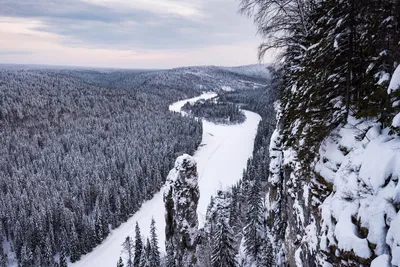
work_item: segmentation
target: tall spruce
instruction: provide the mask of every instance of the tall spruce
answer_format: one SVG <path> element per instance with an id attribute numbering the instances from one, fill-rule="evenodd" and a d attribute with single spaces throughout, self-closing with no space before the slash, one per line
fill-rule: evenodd
<path id="1" fill-rule="evenodd" d="M 59 263 L 59 267 L 67 267 L 67 261 L 66 254 L 64 249 L 61 249 Z"/>
<path id="2" fill-rule="evenodd" d="M 236 259 L 235 261 L 236 252 L 234 248 L 234 241 L 233 232 L 226 218 L 220 218 L 217 226 L 217 230 L 215 235 L 213 239 L 213 247 L 212 251 L 211 260 L 212 267 L 236 267 Z"/>
<path id="3" fill-rule="evenodd" d="M 263 244 L 263 239 L 262 239 L 264 235 L 262 231 L 264 229 L 263 224 L 264 219 L 263 216 L 263 210 L 261 192 L 261 184 L 259 180 L 255 180 L 253 184 L 250 188 L 248 199 L 248 209 L 246 219 L 246 225 L 244 229 L 244 245 L 246 254 L 250 257 L 256 263 L 261 251 Z"/>
<path id="4" fill-rule="evenodd" d="M 133 266 L 136 267 L 140 267 L 141 253 L 142 255 L 143 247 L 143 243 L 140 230 L 139 224 L 136 221 L 135 231 L 134 256 L 134 262 Z"/>
<path id="5" fill-rule="evenodd" d="M 134 267 L 134 243 L 131 237 L 129 236 L 127 236 L 123 244 L 122 245 L 122 252 L 126 259 L 126 266 L 129 267 Z"/>
<path id="6" fill-rule="evenodd" d="M 155 221 L 153 217 L 151 221 L 150 232 L 150 236 L 151 234 L 150 241 L 151 250 L 150 252 L 149 259 L 151 267 L 159 267 L 161 264 L 161 260 L 158 243 L 158 239 L 156 231 Z"/>
<path id="7" fill-rule="evenodd" d="M 150 261 L 150 259 L 152 251 L 151 245 L 149 240 L 147 237 L 146 243 L 143 249 L 141 256 L 140 263 L 140 267 L 153 267 L 153 266 Z"/>

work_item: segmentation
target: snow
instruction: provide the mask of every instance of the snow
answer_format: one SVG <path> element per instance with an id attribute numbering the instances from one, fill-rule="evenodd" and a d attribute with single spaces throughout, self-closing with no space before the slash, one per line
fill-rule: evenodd
<path id="1" fill-rule="evenodd" d="M 355 225 L 352 223 L 351 219 L 352 213 L 351 208 L 346 208 L 340 215 L 339 219 L 337 225 L 336 223 L 335 235 L 338 241 L 338 245 L 339 249 L 342 249 L 346 251 L 351 251 L 353 250 L 356 255 L 363 258 L 369 258 L 371 255 L 370 249 L 369 249 L 367 240 L 358 237 L 356 233 L 357 230 Z"/>
<path id="2" fill-rule="evenodd" d="M 298 227 L 303 226 L 305 220 L 304 216 L 304 212 L 302 208 L 297 199 L 295 199 L 293 206 L 293 207 L 296 211 L 296 215 L 297 219 Z"/>
<path id="3" fill-rule="evenodd" d="M 184 162 L 187 162 L 189 168 L 190 168 L 197 165 L 197 164 L 193 157 L 187 154 L 185 154 L 183 155 L 178 157 L 175 162 L 174 167 L 169 173 L 167 178 L 166 180 L 168 185 L 174 182 L 175 182 L 178 176 L 178 172 L 184 170 L 184 169 L 182 166 Z"/>
<path id="4" fill-rule="evenodd" d="M 183 115 L 187 115 L 187 113 L 181 110 L 183 106 L 187 103 L 193 104 L 194 103 L 200 100 L 206 100 L 211 99 L 218 96 L 217 95 L 217 94 L 213 92 L 206 92 L 199 96 L 188 99 L 182 100 L 174 103 L 169 106 L 169 110 L 173 112 L 177 112 L 182 114 Z"/>
<path id="5" fill-rule="evenodd" d="M 363 163 L 360 170 L 359 175 L 360 177 L 366 184 L 371 186 L 375 193 L 377 192 L 379 188 L 383 185 L 391 173 L 400 173 L 400 159 L 398 154 L 399 144 L 393 143 L 393 145 L 389 145 L 393 142 L 384 143 L 387 145 L 382 145 L 383 142 L 387 141 L 384 136 L 381 138 L 377 138 L 371 141 L 367 148 L 365 150 L 363 154 Z"/>
<path id="6" fill-rule="evenodd" d="M 223 91 L 230 92 L 235 90 L 231 87 L 229 86 L 223 86 L 221 88 Z"/>
<path id="7" fill-rule="evenodd" d="M 388 94 L 389 94 L 399 89 L 400 89 L 400 64 L 396 69 L 392 76 L 392 78 L 388 88 Z"/>
<path id="8" fill-rule="evenodd" d="M 388 232 L 386 239 L 386 241 L 390 246 L 392 250 L 392 261 L 391 263 L 396 266 L 400 266 L 400 212 L 398 212 L 395 218 L 391 223 L 391 226 Z"/>
<path id="9" fill-rule="evenodd" d="M 400 113 L 399 113 L 393 118 L 392 125 L 392 126 L 396 127 L 400 127 Z"/>
<path id="10" fill-rule="evenodd" d="M 302 250 L 300 246 L 295 252 L 295 258 L 296 266 L 299 267 L 303 267 L 303 262 L 301 258 L 301 254 Z"/>
<path id="11" fill-rule="evenodd" d="M 307 243 L 309 250 L 313 252 L 317 252 L 318 242 L 317 232 L 317 228 L 316 223 L 314 217 L 312 221 L 305 229 L 305 231 L 306 235 L 304 236 L 302 241 Z"/>
<path id="12" fill-rule="evenodd" d="M 389 134 L 389 128 L 383 128 L 381 123 L 370 120 L 360 120 L 350 117 L 348 123 L 339 127 L 331 133 L 329 137 L 325 139 L 320 148 L 318 161 L 315 169 L 327 181 L 333 184 L 333 192 L 326 198 L 321 206 L 322 224 L 320 246 L 322 250 L 328 250 L 328 246 L 333 245 L 344 251 L 353 251 L 358 257 L 369 258 L 374 252 L 377 256 L 386 254 L 388 245 L 392 250 L 392 264 L 400 265 L 400 215 L 394 206 L 400 204 L 400 185 L 398 181 L 400 174 L 400 137 Z M 376 260 L 375 266 L 387 266 L 380 263 L 387 257 L 382 257 Z M 363 136 L 363 140 L 356 140 L 355 136 Z M 377 246 L 372 250 L 368 244 L 373 244 Z"/>
<path id="13" fill-rule="evenodd" d="M 199 178 L 200 199 L 198 204 L 199 226 L 203 227 L 207 208 L 210 198 L 219 189 L 224 189 L 234 184 L 242 178 L 243 170 L 246 166 L 248 158 L 252 155 L 257 128 L 261 118 L 258 114 L 244 110 L 246 120 L 244 123 L 236 125 L 217 125 L 203 120 L 203 129 L 202 142 L 193 157 L 197 163 Z M 157 233 L 159 240 L 160 249 L 164 254 L 165 248 L 165 238 L 164 231 L 165 227 L 163 195 L 165 187 L 163 187 L 152 199 L 144 203 L 139 211 L 134 214 L 128 221 L 112 231 L 106 239 L 89 254 L 82 256 L 81 260 L 69 265 L 71 267 L 104 267 L 115 266 L 118 259 L 121 254 L 121 245 L 127 235 L 134 236 L 135 223 L 138 222 L 141 229 L 141 233 L 145 236 L 149 236 L 151 219 L 152 217 L 156 220 Z M 176 102 L 169 107 L 170 111 L 185 113 L 180 110 L 187 102 L 193 103 L 201 99 L 209 99 L 218 95 L 210 92 L 197 97 Z"/>
<path id="14" fill-rule="evenodd" d="M 390 262 L 390 256 L 386 254 L 384 254 L 374 259 L 371 263 L 371 267 L 391 267 Z"/>
<path id="15" fill-rule="evenodd" d="M 390 79 L 390 74 L 388 73 L 382 73 L 380 76 L 380 78 L 378 82 L 379 85 L 381 85 L 385 82 L 389 81 Z"/>

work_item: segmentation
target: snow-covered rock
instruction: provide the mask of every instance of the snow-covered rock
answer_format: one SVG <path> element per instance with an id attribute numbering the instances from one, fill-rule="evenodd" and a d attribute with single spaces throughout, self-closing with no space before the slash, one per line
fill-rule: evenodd
<path id="1" fill-rule="evenodd" d="M 298 156 L 291 146 L 282 141 L 282 128 L 280 123 L 271 138 L 270 151 L 271 155 L 268 200 L 270 227 L 275 238 L 276 256 L 283 246 L 285 252 L 284 259 L 277 255 L 276 259 L 281 265 L 300 266 L 352 266 L 356 264 L 375 267 L 400 266 L 400 136 L 393 133 L 392 127 L 385 127 L 376 118 L 360 119 L 349 117 L 347 122 L 336 127 L 322 142 L 317 156 L 310 166 L 311 172 L 305 172 L 299 164 Z M 400 87 L 400 66 L 393 75 L 388 91 L 394 97 Z M 395 115 L 392 126 L 400 127 L 400 114 Z M 296 140 L 300 145 L 302 140 Z M 395 108 L 399 103 L 394 103 Z"/>
<path id="2" fill-rule="evenodd" d="M 198 228 L 197 207 L 200 195 L 198 184 L 197 162 L 192 157 L 186 154 L 177 158 L 174 168 L 170 172 L 167 179 L 167 187 L 164 193 L 165 214 L 166 226 L 165 230 L 166 240 L 167 266 L 173 266 L 192 267 L 196 266 L 197 262 L 196 250 L 197 246 Z"/>

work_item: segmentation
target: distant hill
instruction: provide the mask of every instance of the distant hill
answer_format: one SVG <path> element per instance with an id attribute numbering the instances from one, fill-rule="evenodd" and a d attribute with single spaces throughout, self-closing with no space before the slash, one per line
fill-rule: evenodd
<path id="1" fill-rule="evenodd" d="M 74 78 L 78 78 L 86 83 L 103 87 L 142 90 L 163 90 L 168 89 L 189 94 L 197 93 L 203 91 L 228 91 L 245 90 L 263 88 L 269 84 L 270 74 L 267 65 L 258 64 L 245 66 L 233 67 L 203 66 L 183 67 L 165 70 L 146 70 L 134 69 L 130 70 L 124 69 L 107 69 L 85 68 L 78 67 L 74 68 L 70 67 L 30 65 L 0 65 L 0 68 L 24 69 L 23 70 L 33 69 L 37 70 L 41 69 L 67 75 Z"/>
<path id="2" fill-rule="evenodd" d="M 223 68 L 227 70 L 238 74 L 256 78 L 266 79 L 270 79 L 270 72 L 268 69 L 268 65 L 264 64 L 255 64 L 253 65 L 242 66 L 234 67 L 225 67 Z"/>

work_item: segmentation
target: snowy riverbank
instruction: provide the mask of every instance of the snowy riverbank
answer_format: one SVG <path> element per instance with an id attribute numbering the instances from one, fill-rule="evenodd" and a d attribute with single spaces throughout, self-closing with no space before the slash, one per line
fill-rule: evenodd
<path id="1" fill-rule="evenodd" d="M 203 120 L 203 131 L 202 142 L 195 154 L 194 157 L 198 165 L 200 196 L 198 208 L 199 220 L 200 228 L 204 223 L 204 219 L 207 207 L 211 196 L 220 188 L 225 188 L 234 184 L 241 178 L 248 159 L 252 154 L 257 128 L 261 118 L 258 114 L 248 111 L 243 111 L 247 118 L 244 123 L 237 125 L 219 125 Z M 164 214 L 163 191 L 163 187 L 152 199 L 144 203 L 139 211 L 134 214 L 128 221 L 112 231 L 106 239 L 89 254 L 82 256 L 82 260 L 69 265 L 73 267 L 107 267 L 115 265 L 121 253 L 121 245 L 127 235 L 134 236 L 134 225 L 138 222 L 143 235 L 147 237 L 149 233 L 151 217 L 155 218 L 161 253 L 164 253 L 164 246 L 165 240 L 164 231 L 165 225 Z M 170 105 L 169 109 L 174 112 L 181 112 L 182 106 L 188 102 L 195 102 L 201 99 L 209 99 L 215 97 L 216 93 L 205 93 L 200 96 L 193 98 L 179 101 Z"/>

